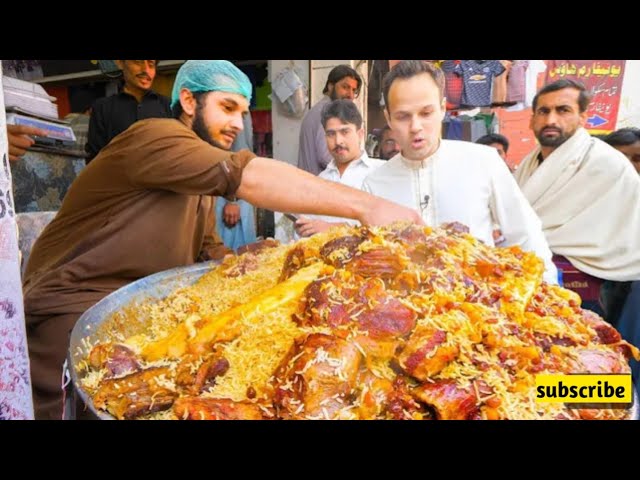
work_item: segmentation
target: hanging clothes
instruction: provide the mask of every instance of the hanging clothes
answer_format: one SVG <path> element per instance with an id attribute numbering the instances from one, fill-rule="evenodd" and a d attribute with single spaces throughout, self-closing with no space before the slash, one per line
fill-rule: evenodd
<path id="1" fill-rule="evenodd" d="M 509 102 L 524 102 L 525 98 L 526 78 L 526 74 L 529 64 L 529 60 L 515 60 L 511 66 L 507 79 L 507 93 L 506 100 Z"/>
<path id="2" fill-rule="evenodd" d="M 493 80 L 492 93 L 492 106 L 502 106 L 507 100 L 507 78 L 511 69 L 513 62 L 509 60 L 499 60 L 503 67 L 504 67 L 504 71 L 498 75 L 495 76 Z"/>
<path id="3" fill-rule="evenodd" d="M 460 107 L 463 89 L 463 80 L 459 73 L 454 72 L 455 67 L 460 63 L 460 60 L 447 60 L 442 63 L 442 69 L 444 73 L 445 81 L 445 86 L 446 108 L 448 110 L 456 109 Z"/>
<path id="4" fill-rule="evenodd" d="M 546 63 L 542 60 L 529 60 L 529 65 L 526 72 L 525 87 L 525 95 L 524 106 L 528 107 L 532 106 L 532 102 L 534 97 L 537 92 L 537 83 L 538 75 L 546 71 Z"/>
<path id="5" fill-rule="evenodd" d="M 492 92 L 493 78 L 498 75 L 504 72 L 505 68 L 499 61 L 495 60 L 477 61 L 479 60 L 462 60 L 459 65 L 455 66 L 454 71 L 462 76 L 464 87 L 461 104 L 465 106 L 476 107 L 491 106 Z"/>

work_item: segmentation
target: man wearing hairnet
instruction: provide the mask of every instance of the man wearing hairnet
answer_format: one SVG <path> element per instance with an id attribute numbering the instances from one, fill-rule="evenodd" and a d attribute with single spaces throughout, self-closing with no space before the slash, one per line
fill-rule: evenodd
<path id="1" fill-rule="evenodd" d="M 249 151 L 230 152 L 230 147 L 243 127 L 242 117 L 248 113 L 251 90 L 249 79 L 231 63 L 219 60 L 187 61 L 178 71 L 172 95 L 173 119 L 150 119 L 139 121 L 111 141 L 80 174 L 71 186 L 57 215 L 35 243 L 26 270 L 23 286 L 36 418 L 60 418 L 62 413 L 61 375 L 71 329 L 84 311 L 118 288 L 147 275 L 213 257 L 219 245 L 214 239 L 213 196 L 237 197 L 263 208 L 279 211 L 328 215 L 358 219 L 365 224 L 383 224 L 403 219 L 421 222 L 417 212 L 339 184 L 323 180 L 283 162 L 257 157 Z"/>

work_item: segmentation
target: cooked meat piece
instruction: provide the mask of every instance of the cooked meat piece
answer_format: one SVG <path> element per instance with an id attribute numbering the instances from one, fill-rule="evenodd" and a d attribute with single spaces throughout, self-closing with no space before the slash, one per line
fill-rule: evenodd
<path id="1" fill-rule="evenodd" d="M 235 263 L 229 268 L 225 272 L 225 276 L 233 278 L 246 274 L 248 272 L 257 270 L 260 266 L 257 258 L 253 253 L 247 253 L 237 258 Z"/>
<path id="2" fill-rule="evenodd" d="M 132 419 L 142 415 L 169 409 L 179 394 L 165 386 L 165 382 L 170 381 L 170 370 L 165 367 L 154 367 L 116 379 L 109 379 L 102 382 L 93 398 L 95 407 L 107 411 L 119 419 Z"/>
<path id="3" fill-rule="evenodd" d="M 297 246 L 290 250 L 284 262 L 283 268 L 279 278 L 279 282 L 286 280 L 292 276 L 300 269 L 304 266 L 305 262 L 305 254 L 303 249 L 301 246 Z"/>
<path id="4" fill-rule="evenodd" d="M 453 235 L 467 234 L 470 232 L 469 227 L 461 223 L 457 222 L 451 222 L 449 223 L 441 224 L 440 227 L 444 229 L 448 234 Z"/>
<path id="5" fill-rule="evenodd" d="M 581 313 L 582 320 L 596 331 L 599 339 L 599 343 L 608 344 L 616 343 L 620 341 L 621 337 L 618 331 L 612 326 L 595 313 L 585 309 L 583 309 Z"/>
<path id="6" fill-rule="evenodd" d="M 414 397 L 434 408 L 437 418 L 443 420 L 471 420 L 480 418 L 480 411 L 477 405 L 477 399 L 473 388 L 465 389 L 459 387 L 452 381 L 446 380 L 441 380 L 434 383 L 426 382 L 412 390 Z"/>
<path id="7" fill-rule="evenodd" d="M 425 243 L 426 244 L 419 244 L 412 246 L 407 249 L 407 253 L 411 261 L 422 266 L 424 268 L 433 268 L 440 269 L 444 268 L 445 264 L 441 257 L 437 255 L 431 246 Z"/>
<path id="8" fill-rule="evenodd" d="M 248 252 L 256 255 L 267 249 L 272 248 L 278 247 L 281 243 L 279 241 L 272 238 L 269 238 L 255 242 L 242 246 L 237 249 L 237 254 L 242 255 Z"/>
<path id="9" fill-rule="evenodd" d="M 371 336 L 377 339 L 395 336 L 404 336 L 410 333 L 415 325 L 416 315 L 414 311 L 405 306 L 385 289 L 384 283 L 378 279 L 369 279 L 365 281 L 360 276 L 354 276 L 347 280 L 345 276 L 341 274 L 336 275 L 313 282 L 305 289 L 304 302 L 302 308 L 303 314 L 295 319 L 302 325 L 328 325 L 334 328 L 352 322 L 357 322 L 358 328 L 369 332 Z"/>
<path id="10" fill-rule="evenodd" d="M 311 334 L 304 338 L 297 340 L 282 365 L 278 368 L 274 377 L 275 395 L 274 404 L 283 418 L 333 418 L 339 410 L 349 404 L 355 387 L 362 356 L 358 349 L 352 344 L 337 337 L 323 334 Z"/>
<path id="11" fill-rule="evenodd" d="M 328 325 L 335 328 L 351 321 L 350 315 L 361 308 L 353 302 L 349 301 L 355 297 L 357 292 L 356 288 L 347 283 L 343 275 L 338 274 L 313 281 L 305 288 L 301 309 L 303 314 L 294 319 L 301 325 Z"/>
<path id="12" fill-rule="evenodd" d="M 411 272 L 405 271 L 396 276 L 392 281 L 388 283 L 389 289 L 397 292 L 399 296 L 403 297 L 412 293 L 419 290 L 420 284 L 420 279 L 415 272 Z"/>
<path id="13" fill-rule="evenodd" d="M 425 381 L 432 376 L 437 374 L 453 360 L 458 356 L 458 348 L 454 345 L 446 345 L 447 336 L 447 332 L 430 327 L 418 327 L 411 336 L 406 346 L 398 358 L 400 365 L 406 373 L 420 380 Z"/>
<path id="14" fill-rule="evenodd" d="M 320 255 L 324 262 L 337 268 L 341 268 L 351 260 L 357 252 L 359 245 L 365 241 L 366 236 L 358 235 L 352 235 L 336 238 L 326 243 L 320 250 Z"/>
<path id="15" fill-rule="evenodd" d="M 138 372 L 141 368 L 134 352 L 125 345 L 109 343 L 100 344 L 93 348 L 89 356 L 90 365 L 95 369 L 107 368 L 108 372 L 106 378 L 118 376 L 128 372 Z"/>
<path id="16" fill-rule="evenodd" d="M 548 335 L 537 332 L 534 333 L 535 340 L 535 344 L 541 348 L 545 352 L 549 352 L 551 345 L 568 346 L 575 346 L 576 342 L 571 339 L 567 337 L 560 337 Z"/>
<path id="17" fill-rule="evenodd" d="M 612 352 L 586 349 L 577 350 L 577 358 L 569 363 L 570 373 L 583 374 L 629 373 L 630 369 L 628 364 L 618 355 Z"/>
<path id="18" fill-rule="evenodd" d="M 386 361 L 391 361 L 402 344 L 402 340 L 394 337 L 380 339 L 382 338 L 374 338 L 364 331 L 363 334 L 357 335 L 351 340 L 355 343 L 365 352 L 367 360 L 374 358 Z"/>
<path id="19" fill-rule="evenodd" d="M 377 377 L 367 370 L 362 372 L 359 377 L 358 384 L 361 388 L 358 404 L 358 413 L 359 419 L 369 420 L 381 418 L 382 413 L 388 408 L 390 396 L 394 390 L 392 381 L 385 378 L 381 378 Z"/>
<path id="20" fill-rule="evenodd" d="M 202 358 L 195 355 L 186 355 L 177 367 L 175 383 L 180 386 L 185 387 L 194 395 L 198 395 L 206 388 L 212 387 L 215 383 L 216 378 L 225 374 L 229 367 L 229 362 L 218 353 L 213 353 Z M 202 361 L 197 369 L 195 367 L 201 360 Z"/>
<path id="21" fill-rule="evenodd" d="M 211 398 L 183 397 L 175 401 L 173 408 L 175 414 L 177 418 L 185 420 L 264 420 L 265 414 L 257 404 L 248 402 L 235 402 L 229 399 Z"/>
<path id="22" fill-rule="evenodd" d="M 415 328 L 416 313 L 404 305 L 385 290 L 384 284 L 380 281 L 375 279 L 369 279 L 361 286 L 357 303 L 365 307 L 362 313 L 356 317 L 360 328 L 367 331 L 374 338 L 402 337 L 407 335 Z"/>
<path id="23" fill-rule="evenodd" d="M 388 402 L 385 414 L 388 418 L 396 420 L 432 419 L 432 414 L 421 404 L 414 399 L 410 389 L 405 378 L 398 376 L 393 383 L 393 388 L 388 397 Z"/>
<path id="24" fill-rule="evenodd" d="M 356 254 L 350 262 L 346 266 L 347 270 L 366 278 L 371 277 L 379 277 L 385 279 L 391 279 L 395 277 L 405 269 L 408 263 L 408 259 L 400 254 L 393 252 L 388 248 L 380 247 L 364 252 Z"/>
<path id="25" fill-rule="evenodd" d="M 387 236 L 390 240 L 400 241 L 408 245 L 417 245 L 425 242 L 427 238 L 427 234 L 425 232 L 425 227 L 423 227 L 413 224 L 406 226 L 403 224 L 396 226 L 395 225 L 391 227 Z"/>

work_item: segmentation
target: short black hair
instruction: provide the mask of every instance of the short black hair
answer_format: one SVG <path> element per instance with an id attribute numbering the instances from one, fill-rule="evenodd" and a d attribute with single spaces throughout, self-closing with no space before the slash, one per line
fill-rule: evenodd
<path id="1" fill-rule="evenodd" d="M 492 133 L 483 136 L 477 139 L 475 143 L 485 145 L 490 145 L 498 143 L 503 146 L 505 153 L 508 153 L 509 143 L 508 139 L 504 136 L 500 134 L 496 133 Z"/>
<path id="2" fill-rule="evenodd" d="M 384 133 L 387 131 L 391 131 L 391 129 L 389 125 L 387 124 L 385 124 L 381 130 L 379 132 L 378 138 L 380 141 L 384 137 Z"/>
<path id="3" fill-rule="evenodd" d="M 538 100 L 541 95 L 568 88 L 577 89 L 579 92 L 578 102 L 580 114 L 586 111 L 591 100 L 591 97 L 582 83 L 578 81 L 570 79 L 561 79 L 546 85 L 535 95 L 532 104 L 532 110 L 535 112 Z"/>
<path id="4" fill-rule="evenodd" d="M 629 127 L 627 128 L 622 128 L 616 131 L 611 133 L 603 138 L 605 142 L 612 146 L 622 146 L 631 145 L 639 141 L 640 141 L 640 128 Z"/>
<path id="5" fill-rule="evenodd" d="M 344 123 L 355 124 L 357 131 L 362 127 L 363 121 L 362 117 L 355 103 L 347 99 L 336 99 L 325 105 L 321 113 L 321 122 L 324 129 L 329 119 L 333 118 L 337 118 Z"/>
<path id="6" fill-rule="evenodd" d="M 430 75 L 438 87 L 440 100 L 444 99 L 444 88 L 445 84 L 444 75 L 441 69 L 428 62 L 421 60 L 403 60 L 394 66 L 383 78 L 383 95 L 385 104 L 385 108 L 389 111 L 388 95 L 393 81 L 400 78 L 404 79 L 408 79 L 421 74 L 426 73 Z"/>
<path id="7" fill-rule="evenodd" d="M 362 79 L 356 70 L 351 67 L 347 65 L 338 65 L 331 70 L 328 76 L 325 86 L 323 90 L 323 94 L 328 93 L 329 89 L 329 83 L 334 85 L 341 80 L 346 77 L 353 78 L 357 83 L 356 97 L 358 95 L 361 89 L 362 83 Z"/>

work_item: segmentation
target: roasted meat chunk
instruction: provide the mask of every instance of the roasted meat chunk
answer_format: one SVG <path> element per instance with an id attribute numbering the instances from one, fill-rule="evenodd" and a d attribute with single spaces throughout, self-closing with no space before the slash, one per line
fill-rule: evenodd
<path id="1" fill-rule="evenodd" d="M 347 270 L 366 278 L 375 277 L 379 277 L 385 279 L 393 279 L 404 270 L 408 262 L 408 258 L 390 250 L 391 249 L 381 247 L 357 254 L 353 258 L 346 266 Z"/>
<path id="2" fill-rule="evenodd" d="M 439 373 L 447 364 L 455 359 L 458 353 L 458 348 L 454 345 L 446 344 L 447 336 L 447 332 L 431 327 L 421 327 L 416 329 L 409 339 L 407 345 L 399 356 L 399 363 L 406 373 L 420 380 L 425 381 L 430 377 Z"/>
<path id="3" fill-rule="evenodd" d="M 128 372 L 138 372 L 141 368 L 135 354 L 131 349 L 124 345 L 112 343 L 99 344 L 91 350 L 89 357 L 89 362 L 92 367 L 96 369 L 106 368 L 108 372 L 106 378 L 120 376 Z"/>
<path id="4" fill-rule="evenodd" d="M 358 251 L 358 247 L 365 241 L 366 237 L 362 235 L 352 235 L 350 236 L 345 236 L 334 239 L 326 243 L 320 250 L 320 255 L 324 262 L 337 268 L 341 268 L 351 260 Z"/>
<path id="5" fill-rule="evenodd" d="M 186 355 L 179 364 L 176 370 L 176 385 L 187 388 L 193 395 L 197 395 L 207 388 L 215 385 L 215 379 L 225 374 L 229 367 L 229 362 L 218 353 L 213 353 L 204 357 L 200 357 L 193 355 Z"/>
<path id="6" fill-rule="evenodd" d="M 323 334 L 311 334 L 304 338 L 297 340 L 282 365 L 278 368 L 274 377 L 275 395 L 274 404 L 283 418 L 334 418 L 338 411 L 349 404 L 354 393 L 362 357 L 360 351 L 351 343 L 334 336 Z"/>
<path id="7" fill-rule="evenodd" d="M 173 408 L 174 413 L 177 418 L 185 420 L 261 420 L 265 418 L 265 413 L 267 409 L 263 412 L 260 407 L 256 404 L 248 402 L 235 402 L 229 399 L 213 398 L 183 397 L 175 401 Z"/>
<path id="8" fill-rule="evenodd" d="M 443 380 L 432 382 L 426 382 L 412 390 L 412 393 L 416 399 L 432 407 L 435 411 L 437 418 L 443 420 L 471 420 L 480 418 L 480 411 L 477 405 L 477 398 L 473 388 L 464 389 L 459 387 L 453 381 Z"/>
<path id="9" fill-rule="evenodd" d="M 171 407 L 178 394 L 171 386 L 170 371 L 167 367 L 154 367 L 116 379 L 109 379 L 102 382 L 93 398 L 95 408 L 104 409 L 119 419 L 131 419 L 150 413 L 165 410 Z"/>

